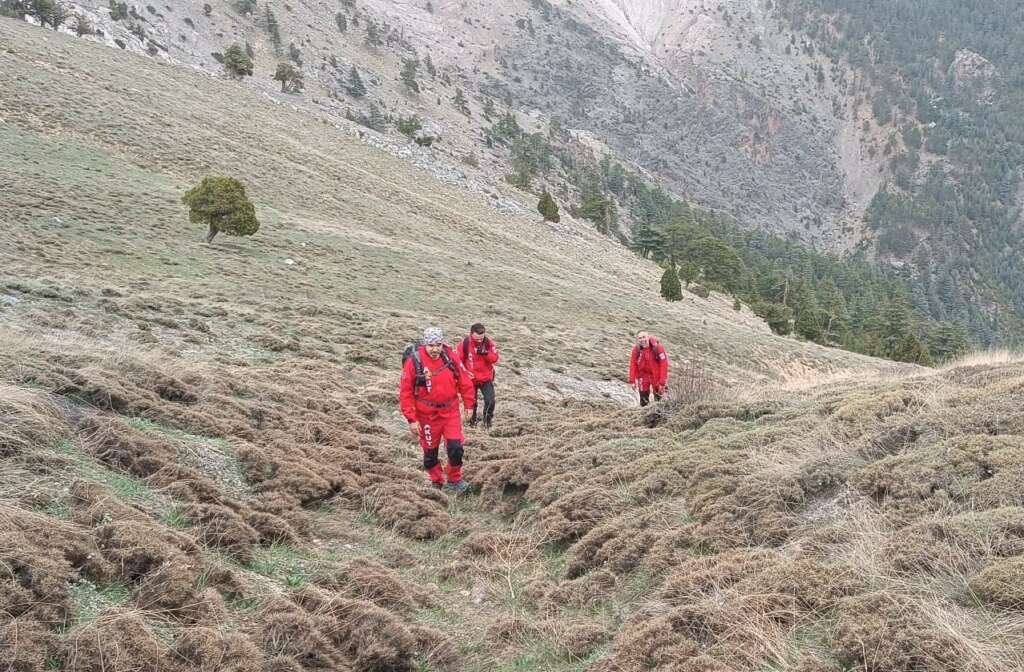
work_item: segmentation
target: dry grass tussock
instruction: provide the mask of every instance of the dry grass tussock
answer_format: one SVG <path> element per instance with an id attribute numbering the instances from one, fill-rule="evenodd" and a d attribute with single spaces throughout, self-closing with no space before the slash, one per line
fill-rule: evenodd
<path id="1" fill-rule="evenodd" d="M 945 370 L 968 367 L 1019 364 L 1024 362 L 1024 353 L 1016 350 L 1004 349 L 992 349 L 988 350 L 970 352 L 942 366 Z"/>
<path id="2" fill-rule="evenodd" d="M 0 669 L 129 672 L 140 670 L 498 670 L 847 670 L 891 672 L 1022 670 L 1020 584 L 1024 537 L 1023 370 L 1017 361 L 972 361 L 937 372 L 888 365 L 775 337 L 732 321 L 726 301 L 666 306 L 656 295 L 657 274 L 590 232 L 569 235 L 504 215 L 452 188 L 426 184 L 422 175 L 299 114 L 231 86 L 52 34 L 2 20 L 0 31 L 13 47 L 0 53 L 0 145 L 13 148 L 0 167 L 8 202 L 0 291 Z M 502 347 L 498 416 L 491 432 L 468 431 L 466 472 L 474 493 L 458 500 L 425 487 L 418 451 L 395 412 L 395 374 L 402 346 L 429 321 L 456 333 L 482 318 Z M 630 335 L 641 322 L 665 341 L 678 365 L 669 399 L 644 410 L 532 388 L 526 369 L 549 369 L 584 390 L 622 378 Z M 210 248 L 189 237 L 179 203 L 182 188 L 201 173 L 239 170 L 266 225 L 254 241 L 219 240 Z M 466 233 L 485 239 L 472 266 L 464 264 Z M 54 109 L 62 109 L 60 128 L 48 125 Z"/>

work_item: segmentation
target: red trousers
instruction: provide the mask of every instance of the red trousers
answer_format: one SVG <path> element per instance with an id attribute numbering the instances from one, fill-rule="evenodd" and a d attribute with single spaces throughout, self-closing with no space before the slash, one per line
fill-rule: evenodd
<path id="1" fill-rule="evenodd" d="M 660 387 L 653 384 L 652 376 L 645 374 L 641 374 L 637 379 L 637 385 L 640 392 L 649 392 L 653 386 L 656 393 L 660 393 Z"/>
<path id="2" fill-rule="evenodd" d="M 444 483 L 445 475 L 438 459 L 440 443 L 444 437 L 447 456 L 447 482 L 456 482 L 462 479 L 463 436 L 460 416 L 456 407 L 455 411 L 442 414 L 418 415 L 420 444 L 424 453 L 424 467 L 431 481 L 438 484 Z"/>

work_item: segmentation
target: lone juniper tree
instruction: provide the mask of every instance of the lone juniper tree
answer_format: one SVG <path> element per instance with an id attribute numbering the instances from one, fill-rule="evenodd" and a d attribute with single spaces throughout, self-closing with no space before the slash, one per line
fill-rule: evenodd
<path id="1" fill-rule="evenodd" d="M 253 73 L 253 61 L 245 50 L 239 44 L 233 44 L 225 50 L 223 57 L 223 64 L 225 69 L 231 76 L 240 78 L 246 76 L 251 76 Z"/>
<path id="2" fill-rule="evenodd" d="M 210 243 L 218 233 L 222 232 L 228 235 L 243 236 L 251 236 L 257 232 L 260 225 L 256 218 L 254 206 L 247 196 L 243 185 L 236 178 L 220 176 L 209 176 L 184 194 L 182 200 L 189 208 L 189 222 L 206 224 L 208 228 L 205 242 Z"/>
<path id="3" fill-rule="evenodd" d="M 281 89 L 283 93 L 296 93 L 302 90 L 304 86 L 303 78 L 301 72 L 289 63 L 282 62 L 278 64 L 274 77 L 274 80 L 281 82 Z"/>
<path id="4" fill-rule="evenodd" d="M 538 210 L 545 220 L 556 223 L 560 221 L 559 211 L 557 205 L 549 192 L 545 191 L 541 195 L 538 204 Z"/>

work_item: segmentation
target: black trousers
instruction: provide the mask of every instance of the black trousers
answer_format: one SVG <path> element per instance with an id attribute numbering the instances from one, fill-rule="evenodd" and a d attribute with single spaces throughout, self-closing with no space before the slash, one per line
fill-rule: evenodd
<path id="1" fill-rule="evenodd" d="M 640 399 L 640 403 L 641 407 L 648 405 L 650 401 L 651 389 L 639 392 Z M 655 391 L 654 396 L 655 401 L 660 401 L 662 396 Z"/>
<path id="2" fill-rule="evenodd" d="M 489 426 L 492 420 L 496 403 L 493 380 L 482 383 L 474 384 L 477 392 L 476 397 L 479 400 L 479 393 L 482 392 L 484 401 L 483 414 L 483 421 L 485 426 Z M 474 406 L 471 422 L 475 422 L 477 417 L 477 407 Z"/>

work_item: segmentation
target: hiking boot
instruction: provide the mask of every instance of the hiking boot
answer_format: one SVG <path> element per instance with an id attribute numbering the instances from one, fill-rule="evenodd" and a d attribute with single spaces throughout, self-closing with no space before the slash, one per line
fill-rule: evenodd
<path id="1" fill-rule="evenodd" d="M 457 480 L 459 481 L 449 482 L 445 487 L 445 489 L 457 495 L 462 495 L 468 492 L 470 485 L 464 480 Z"/>

